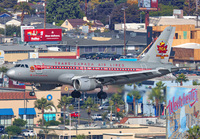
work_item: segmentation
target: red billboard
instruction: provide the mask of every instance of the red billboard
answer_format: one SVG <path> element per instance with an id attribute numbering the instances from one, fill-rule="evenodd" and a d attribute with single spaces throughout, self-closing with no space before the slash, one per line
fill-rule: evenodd
<path id="1" fill-rule="evenodd" d="M 34 42 L 38 41 L 36 42 L 41 41 L 62 41 L 62 29 L 25 29 L 24 32 L 24 42 Z"/>

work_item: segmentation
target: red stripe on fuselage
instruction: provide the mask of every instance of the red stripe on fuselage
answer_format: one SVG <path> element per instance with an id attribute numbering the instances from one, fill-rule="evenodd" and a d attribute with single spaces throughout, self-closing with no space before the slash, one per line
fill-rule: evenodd
<path id="1" fill-rule="evenodd" d="M 109 71 L 132 71 L 130 72 L 136 71 L 151 70 L 149 67 L 149 69 L 135 68 L 121 68 L 105 67 L 92 67 L 76 66 L 55 66 L 39 65 L 34 65 L 34 66 L 36 70 L 49 69 L 58 69 L 73 70 L 94 70 Z"/>

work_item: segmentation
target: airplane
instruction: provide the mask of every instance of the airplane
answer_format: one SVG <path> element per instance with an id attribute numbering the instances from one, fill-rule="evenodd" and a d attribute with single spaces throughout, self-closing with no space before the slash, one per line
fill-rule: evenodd
<path id="1" fill-rule="evenodd" d="M 169 62 L 168 62 L 174 35 L 175 33 L 175 27 L 170 26 L 165 28 L 165 29 L 151 47 L 144 57 L 136 61 L 121 61 L 99 60 L 94 60 L 72 59 L 51 59 L 43 58 L 29 59 L 23 60 L 19 62 L 12 68 L 7 71 L 7 76 L 11 79 L 18 81 L 25 82 L 29 82 L 39 90 L 50 90 L 63 85 L 69 85 L 73 86 L 74 90 L 71 94 L 73 98 L 79 98 L 81 95 L 80 91 L 89 91 L 100 87 L 100 91 L 97 95 L 99 99 L 105 99 L 107 96 L 106 92 L 103 92 L 103 86 L 108 85 L 114 85 L 125 84 L 143 81 L 149 79 L 162 76 L 178 70 L 180 69 Z M 35 95 L 34 88 L 32 89 L 32 95 Z"/>

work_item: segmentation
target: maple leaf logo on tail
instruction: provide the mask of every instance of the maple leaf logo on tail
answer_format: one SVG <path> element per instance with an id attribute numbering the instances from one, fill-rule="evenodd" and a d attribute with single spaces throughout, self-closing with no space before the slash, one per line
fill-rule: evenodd
<path id="1" fill-rule="evenodd" d="M 166 43 L 162 41 L 162 43 L 161 41 L 159 45 L 157 45 L 157 49 L 158 55 L 157 53 L 156 57 L 161 57 L 159 58 L 164 59 L 164 57 L 168 57 L 168 55 L 165 55 L 167 52 L 168 51 L 167 48 L 168 45 L 164 44 Z"/>

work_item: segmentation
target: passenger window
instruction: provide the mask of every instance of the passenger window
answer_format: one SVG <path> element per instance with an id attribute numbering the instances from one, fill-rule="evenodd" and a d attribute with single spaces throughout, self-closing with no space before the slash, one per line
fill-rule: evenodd
<path id="1" fill-rule="evenodd" d="M 24 67 L 24 64 L 21 64 L 21 67 Z"/>
<path id="2" fill-rule="evenodd" d="M 25 64 L 25 67 L 28 68 L 28 66 L 29 65 Z"/>

